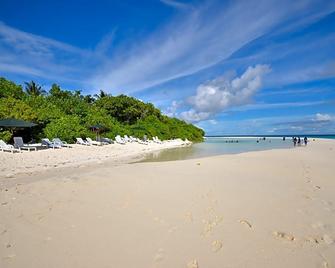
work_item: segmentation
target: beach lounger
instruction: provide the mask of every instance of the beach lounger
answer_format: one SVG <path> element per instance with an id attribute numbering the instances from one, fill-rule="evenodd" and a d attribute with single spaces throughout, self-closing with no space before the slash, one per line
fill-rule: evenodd
<path id="1" fill-rule="evenodd" d="M 86 141 L 85 141 L 81 138 L 76 138 L 76 143 L 82 145 L 90 146 L 92 144 L 90 144 Z"/>
<path id="2" fill-rule="evenodd" d="M 124 141 L 127 142 L 134 142 L 126 135 L 124 135 Z"/>
<path id="3" fill-rule="evenodd" d="M 63 141 L 58 138 L 54 138 L 52 141 L 57 144 L 58 144 L 62 147 L 65 147 L 70 148 L 72 147 L 68 144 L 66 143 L 68 142 Z"/>
<path id="4" fill-rule="evenodd" d="M 100 142 L 104 143 L 102 144 L 108 144 L 106 145 L 111 144 L 112 144 L 115 142 L 111 139 L 107 138 L 100 138 Z"/>
<path id="5" fill-rule="evenodd" d="M 132 136 L 129 136 L 129 138 L 131 141 L 132 142 L 138 142 L 138 139 Z"/>
<path id="6" fill-rule="evenodd" d="M 119 144 L 125 145 L 127 143 L 120 137 L 122 136 L 118 135 L 115 137 L 115 141 Z"/>
<path id="7" fill-rule="evenodd" d="M 47 138 L 45 138 L 41 140 L 41 144 L 47 146 L 49 148 L 56 149 L 57 147 L 59 150 L 62 146 L 60 144 L 53 142 L 52 142 Z"/>
<path id="8" fill-rule="evenodd" d="M 156 136 L 157 137 L 153 137 L 153 140 L 155 143 L 162 144 L 163 142 Z"/>
<path id="9" fill-rule="evenodd" d="M 22 137 L 14 137 L 14 147 L 21 150 L 28 150 L 30 152 L 32 150 L 38 151 L 37 150 L 37 148 L 32 146 L 30 146 L 26 144 L 24 144 Z"/>
<path id="10" fill-rule="evenodd" d="M 13 153 L 16 152 L 21 152 L 20 149 L 16 149 L 13 145 L 7 144 L 2 140 L 0 140 L 0 151 L 5 152 L 3 151 L 8 151 Z"/>
<path id="11" fill-rule="evenodd" d="M 94 141 L 90 138 L 86 138 L 87 142 L 91 145 L 101 146 L 102 144 L 103 143 L 96 141 Z"/>

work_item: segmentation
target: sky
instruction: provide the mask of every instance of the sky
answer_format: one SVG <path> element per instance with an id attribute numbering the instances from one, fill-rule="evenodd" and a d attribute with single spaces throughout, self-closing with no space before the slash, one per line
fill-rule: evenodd
<path id="1" fill-rule="evenodd" d="M 205 130 L 206 135 L 309 134 L 335 134 L 335 0 L 260 0 L 256 1 L 190 0 L 100 0 L 55 1 L 33 0 L 0 0 L 0 75 L 19 84 L 33 80 L 48 90 L 53 83 L 59 84 L 63 89 L 82 90 L 82 94 L 94 94 L 101 89 L 113 95 L 126 94 L 147 102 L 152 102 L 166 114 L 192 123 Z"/>

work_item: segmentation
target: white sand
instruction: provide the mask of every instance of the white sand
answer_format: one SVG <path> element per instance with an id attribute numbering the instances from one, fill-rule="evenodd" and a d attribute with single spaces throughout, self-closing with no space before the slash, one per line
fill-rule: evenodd
<path id="1" fill-rule="evenodd" d="M 25 150 L 20 153 L 0 152 L 0 178 L 5 177 L 10 178 L 18 174 L 27 174 L 57 167 L 82 166 L 94 163 L 100 163 L 106 160 L 113 161 L 116 163 L 121 163 L 130 162 L 141 157 L 146 153 L 158 150 L 172 148 L 181 147 L 190 145 L 190 142 L 186 142 L 180 139 L 174 139 L 176 140 L 165 141 L 161 144 L 151 142 L 147 145 L 137 143 L 137 142 L 125 144 L 127 145 L 114 144 L 99 146 L 88 146 L 75 144 L 71 144 L 72 148 L 51 149 L 47 149 L 29 152 Z"/>
<path id="2" fill-rule="evenodd" d="M 25 267 L 38 268 L 53 267 L 72 268 L 111 267 L 115 268 L 132 267 L 186 267 L 190 268 L 257 267 L 335 267 L 335 141 L 324 141 L 320 140 L 304 147 L 229 155 L 186 161 L 127 164 L 112 166 L 103 163 L 79 168 L 60 168 L 56 170 L 2 180 L 0 195 L 0 267 Z"/>

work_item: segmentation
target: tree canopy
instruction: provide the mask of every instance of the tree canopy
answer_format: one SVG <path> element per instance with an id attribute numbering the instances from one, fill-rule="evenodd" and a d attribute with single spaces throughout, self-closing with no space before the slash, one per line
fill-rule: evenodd
<path id="1" fill-rule="evenodd" d="M 49 91 L 45 91 L 42 87 L 33 81 L 25 84 L 25 89 L 21 86 L 4 78 L 0 78 L 0 119 L 11 118 L 27 120 L 39 124 L 34 129 L 32 134 L 34 139 L 39 139 L 43 137 L 53 138 L 58 137 L 69 142 L 73 142 L 76 137 L 95 137 L 95 133 L 90 130 L 90 126 L 99 124 L 105 127 L 105 131 L 104 136 L 113 138 L 117 135 L 130 135 L 138 137 L 145 135 L 149 137 L 157 136 L 161 139 L 186 138 L 192 141 L 203 141 L 204 131 L 191 124 L 185 122 L 176 118 L 171 118 L 165 115 L 151 103 L 145 103 L 135 98 L 124 95 L 113 96 L 101 90 L 99 93 L 93 96 L 89 95 L 83 95 L 80 90 L 74 91 L 61 89 L 59 85 L 53 84 Z M 12 133 L 5 129 L 0 129 L 0 139 L 10 140 Z"/>

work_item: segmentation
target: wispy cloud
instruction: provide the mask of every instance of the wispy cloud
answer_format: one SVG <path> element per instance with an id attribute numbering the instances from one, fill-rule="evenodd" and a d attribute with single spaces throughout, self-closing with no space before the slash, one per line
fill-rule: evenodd
<path id="1" fill-rule="evenodd" d="M 111 57 L 106 65 L 98 71 L 92 82 L 96 88 L 103 88 L 117 93 L 121 91 L 133 92 L 175 79 L 183 76 L 192 74 L 209 67 L 227 58 L 247 43 L 267 33 L 272 29 L 285 21 L 292 20 L 298 12 L 300 17 L 309 13 L 318 4 L 313 1 L 297 1 L 293 2 L 263 1 L 259 2 L 256 9 L 252 1 L 233 1 L 228 4 L 216 6 L 206 5 L 193 10 L 192 12 L 177 19 L 170 24 L 143 40 L 136 40 L 136 44 Z"/>
<path id="2" fill-rule="evenodd" d="M 0 22 L 0 71 L 7 73 L 14 73 L 32 78 L 35 77 L 42 79 L 48 79 L 56 81 L 69 81 L 73 83 L 80 83 L 84 71 L 83 63 L 87 62 L 91 58 L 93 53 L 88 50 L 81 49 L 71 45 L 48 38 L 18 30 Z"/>
<path id="3" fill-rule="evenodd" d="M 182 2 L 174 0 L 161 0 L 159 1 L 166 5 L 177 9 L 181 9 L 183 10 L 187 9 L 191 7 L 189 4 L 186 4 Z"/>

